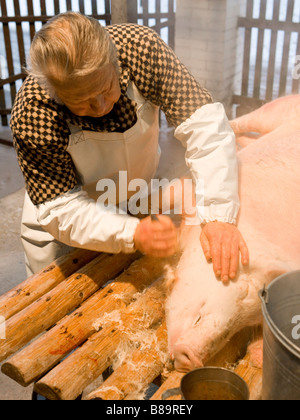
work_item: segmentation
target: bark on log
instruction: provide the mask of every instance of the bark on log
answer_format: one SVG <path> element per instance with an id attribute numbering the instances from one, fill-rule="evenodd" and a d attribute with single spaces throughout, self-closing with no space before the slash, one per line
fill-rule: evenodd
<path id="1" fill-rule="evenodd" d="M 105 288 L 97 292 L 86 301 L 74 312 L 63 319 L 54 327 L 3 364 L 1 371 L 23 386 L 27 386 L 38 379 L 47 372 L 69 353 L 80 345 L 92 335 L 96 332 L 95 325 L 95 320 L 103 317 L 105 313 L 109 313 L 117 309 L 124 309 L 131 303 L 133 298 L 136 293 L 141 291 L 148 286 L 156 279 L 163 274 L 165 264 L 162 260 L 158 260 L 148 257 L 144 257 L 139 260 L 134 262 L 129 268 Z"/>
<path id="2" fill-rule="evenodd" d="M 159 376 L 163 369 L 168 349 L 166 323 L 164 322 L 156 331 L 150 343 L 143 346 L 132 353 L 125 361 L 101 386 L 86 397 L 87 400 L 101 399 L 102 400 L 136 400 L 135 396 L 142 392 Z"/>
<path id="3" fill-rule="evenodd" d="M 6 359 L 38 335 L 52 326 L 67 314 L 76 308 L 109 280 L 113 278 L 117 275 L 137 258 L 137 254 L 131 255 L 120 254 L 118 255 L 111 255 L 102 254 L 66 280 L 62 282 L 52 290 L 23 310 L 8 320 L 6 324 L 6 340 L 0 341 L 0 362 Z"/>
<path id="4" fill-rule="evenodd" d="M 146 329 L 150 328 L 159 322 L 164 316 L 164 309 L 165 297 L 163 292 L 164 278 L 162 278 L 149 287 L 139 299 L 125 310 L 117 311 L 98 321 L 99 332 L 95 334 L 82 346 L 73 353 L 59 365 L 50 372 L 35 385 L 35 391 L 51 400 L 73 400 L 77 398 L 86 387 L 105 371 L 108 367 L 112 365 L 114 356 L 120 344 L 128 343 L 129 342 L 138 344 L 140 341 L 139 334 L 143 335 Z"/>
<path id="5" fill-rule="evenodd" d="M 250 400 L 261 400 L 262 396 L 262 374 L 263 352 L 263 335 L 262 328 L 257 328 L 254 332 L 252 342 L 248 348 L 248 351 L 245 357 L 240 361 L 234 371 L 243 378 L 247 384 L 249 388 L 250 394 Z"/>
<path id="6" fill-rule="evenodd" d="M 241 360 L 235 370 L 235 372 L 243 378 L 247 384 L 249 388 L 250 394 L 250 400 L 261 400 L 262 384 L 262 369 L 252 366 L 251 361 L 251 357 L 248 353 L 243 360 Z"/>
<path id="7" fill-rule="evenodd" d="M 75 250 L 75 251 L 54 261 L 53 263 L 38 273 L 30 277 L 22 283 L 0 297 L 0 316 L 4 317 L 6 321 L 14 315 L 22 310 L 39 298 L 51 290 L 67 278 L 87 264 L 97 257 L 100 253 L 83 250 Z"/>
<path id="8" fill-rule="evenodd" d="M 159 389 L 151 398 L 151 400 L 162 400 L 163 395 L 166 391 L 174 388 L 178 388 L 180 385 L 181 380 L 185 374 L 185 373 L 180 372 L 176 371 L 173 371 L 168 378 Z M 168 399 L 168 401 L 173 400 L 181 400 L 181 396 L 179 394 L 178 396 L 174 396 Z"/>

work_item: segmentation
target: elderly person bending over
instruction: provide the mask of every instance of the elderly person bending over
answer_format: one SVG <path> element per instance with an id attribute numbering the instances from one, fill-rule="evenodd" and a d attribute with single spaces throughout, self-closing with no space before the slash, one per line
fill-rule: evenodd
<path id="1" fill-rule="evenodd" d="M 95 20 L 76 13 L 69 12 L 55 17 L 36 34 L 31 47 L 29 75 L 18 93 L 12 114 L 11 124 L 18 160 L 26 182 L 26 192 L 21 233 L 26 255 L 28 274 L 34 273 L 75 247 L 110 253 L 131 253 L 137 250 L 155 257 L 166 257 L 175 253 L 177 246 L 176 228 L 168 216 L 159 216 L 159 221 L 152 221 L 150 217 L 140 220 L 124 212 L 115 212 L 112 208 L 99 205 L 93 196 L 98 181 L 105 178 L 116 182 L 119 171 L 126 171 L 129 181 L 139 178 L 149 183 L 156 173 L 159 161 L 159 139 L 158 108 L 164 112 L 169 123 L 176 127 L 175 136 L 187 148 L 186 161 L 194 180 L 205 180 L 204 207 L 199 222 L 205 224 L 201 240 L 206 257 L 213 260 L 214 270 L 225 281 L 236 276 L 241 250 L 244 264 L 248 262 L 247 248 L 235 224 L 239 209 L 237 161 L 234 136 L 221 104 L 213 103 L 210 94 L 198 84 L 168 46 L 149 28 L 131 24 L 118 25 L 104 28 Z M 128 199 L 126 190 L 124 200 Z"/>

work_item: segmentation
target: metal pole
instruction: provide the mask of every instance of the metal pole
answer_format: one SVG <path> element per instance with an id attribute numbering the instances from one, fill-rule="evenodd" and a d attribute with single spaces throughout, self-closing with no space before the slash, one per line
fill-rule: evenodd
<path id="1" fill-rule="evenodd" d="M 128 9 L 127 19 L 128 23 L 137 23 L 138 19 L 137 0 L 127 0 L 127 11 Z"/>
<path id="2" fill-rule="evenodd" d="M 111 2 L 111 6 L 112 24 L 128 23 L 127 22 L 127 0 L 112 0 Z"/>

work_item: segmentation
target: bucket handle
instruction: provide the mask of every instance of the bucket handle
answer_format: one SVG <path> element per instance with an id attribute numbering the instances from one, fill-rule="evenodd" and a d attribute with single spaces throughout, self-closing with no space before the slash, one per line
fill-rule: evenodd
<path id="1" fill-rule="evenodd" d="M 170 389 L 164 392 L 162 396 L 162 400 L 166 400 L 170 398 L 181 394 L 181 392 L 180 388 L 172 388 L 174 389 Z"/>
<path id="2" fill-rule="evenodd" d="M 269 301 L 269 292 L 266 287 L 266 285 L 264 285 L 264 287 L 258 294 L 262 302 L 263 306 L 263 312 L 265 319 L 269 324 L 270 328 L 274 331 L 276 331 L 277 337 L 278 339 L 284 347 L 289 347 L 289 351 L 293 353 L 298 359 L 300 358 L 299 349 L 299 347 L 298 347 L 288 339 L 284 335 L 277 327 L 274 323 L 268 312 L 267 307 L 267 305 Z"/>
<path id="3" fill-rule="evenodd" d="M 259 296 L 262 302 L 262 303 L 267 304 L 269 301 L 269 292 L 267 288 L 266 289 L 266 284 L 265 284 L 263 289 L 259 292 Z"/>

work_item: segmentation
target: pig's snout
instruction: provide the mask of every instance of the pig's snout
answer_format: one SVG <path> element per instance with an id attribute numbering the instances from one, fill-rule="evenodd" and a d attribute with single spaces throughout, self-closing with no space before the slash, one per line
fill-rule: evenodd
<path id="1" fill-rule="evenodd" d="M 193 351 L 188 345 L 184 344 L 179 344 L 175 346 L 174 351 L 175 365 L 175 369 L 180 372 L 188 372 L 194 369 L 203 367 L 203 363 L 196 357 Z"/>

